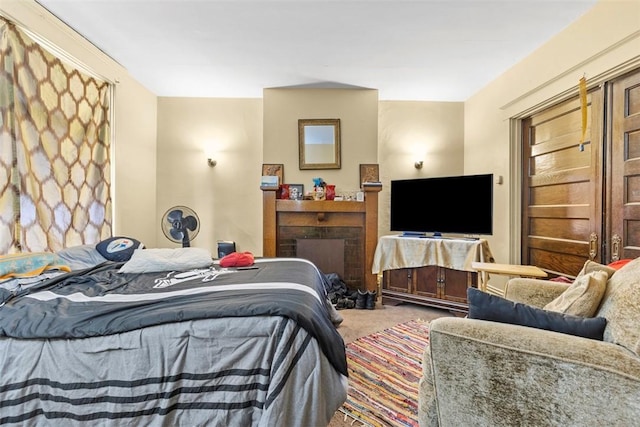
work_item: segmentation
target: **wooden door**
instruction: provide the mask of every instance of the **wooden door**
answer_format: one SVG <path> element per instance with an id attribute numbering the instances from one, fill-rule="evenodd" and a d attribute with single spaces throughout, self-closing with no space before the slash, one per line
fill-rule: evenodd
<path id="1" fill-rule="evenodd" d="M 582 117 L 580 101 L 578 97 L 547 109 L 524 120 L 523 125 L 522 251 L 521 256 L 523 264 L 535 265 L 550 273 L 576 276 L 587 259 L 600 260 L 602 240 L 603 139 L 601 135 L 601 127 L 603 116 L 602 90 L 596 88 L 587 95 L 588 107 L 587 112 L 588 122 L 584 142 L 580 144 L 582 133 Z"/>
<path id="2" fill-rule="evenodd" d="M 606 251 L 607 262 L 628 258 L 635 258 L 640 256 L 640 71 L 636 71 L 628 75 L 616 80 L 611 83 L 611 130 L 610 134 L 611 160 L 610 172 L 606 175 L 611 184 L 608 197 L 610 209 L 607 210 L 607 220 L 610 230 L 608 234 L 609 244 Z"/>

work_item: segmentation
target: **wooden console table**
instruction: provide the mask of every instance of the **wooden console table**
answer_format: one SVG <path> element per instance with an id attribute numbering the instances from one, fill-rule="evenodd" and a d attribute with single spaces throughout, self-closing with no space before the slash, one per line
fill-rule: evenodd
<path id="1" fill-rule="evenodd" d="M 477 262 L 472 262 L 472 268 L 480 273 L 480 289 L 482 290 L 496 295 L 503 296 L 504 292 L 488 284 L 489 274 L 524 277 L 539 278 L 545 278 L 548 276 L 546 272 L 535 266 L 527 265 L 498 264 L 494 263 Z"/>
<path id="2" fill-rule="evenodd" d="M 483 239 L 461 239 L 384 236 L 379 239 L 372 267 L 373 274 L 383 273 L 382 291 L 382 302 L 392 304 L 407 302 L 447 309 L 457 314 L 469 312 L 466 293 L 468 287 L 478 287 L 478 273 L 472 266 L 472 262 L 489 262 L 493 260 L 487 241 Z"/>
<path id="3" fill-rule="evenodd" d="M 277 187 L 261 187 L 263 194 L 263 256 L 268 257 L 296 256 L 296 241 L 300 239 L 316 239 L 339 240 L 344 238 L 346 247 L 344 261 L 348 277 L 344 280 L 349 285 L 364 290 L 376 291 L 377 287 L 377 276 L 370 271 L 378 238 L 378 193 L 383 187 L 364 187 L 365 202 L 349 201 L 283 200 L 276 198 Z"/>

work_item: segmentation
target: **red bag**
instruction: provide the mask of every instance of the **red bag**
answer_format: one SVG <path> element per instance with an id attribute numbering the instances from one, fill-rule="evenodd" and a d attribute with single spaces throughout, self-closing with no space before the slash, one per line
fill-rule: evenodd
<path id="1" fill-rule="evenodd" d="M 230 267 L 241 267 L 250 266 L 254 264 L 254 255 L 250 252 L 244 252 L 240 253 L 236 252 L 233 252 L 220 259 L 220 266 L 225 268 Z"/>

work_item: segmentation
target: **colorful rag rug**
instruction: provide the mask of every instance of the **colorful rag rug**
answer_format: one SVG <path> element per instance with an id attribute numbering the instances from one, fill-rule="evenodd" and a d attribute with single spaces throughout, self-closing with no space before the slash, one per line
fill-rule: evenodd
<path id="1" fill-rule="evenodd" d="M 397 426 L 418 426 L 418 382 L 422 372 L 422 356 L 429 339 L 429 321 L 413 320 L 358 339 L 348 344 L 346 349 L 349 375 L 349 386 L 347 399 L 340 410 L 347 415 L 360 421 L 365 424 L 378 427 Z"/>

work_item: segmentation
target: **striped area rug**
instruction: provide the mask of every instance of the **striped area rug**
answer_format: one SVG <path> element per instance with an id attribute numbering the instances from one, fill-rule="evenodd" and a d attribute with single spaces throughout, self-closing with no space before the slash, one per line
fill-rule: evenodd
<path id="1" fill-rule="evenodd" d="M 418 408 L 418 382 L 422 372 L 422 355 L 429 340 L 429 323 L 421 320 L 413 320 L 358 339 L 347 345 L 347 356 L 349 376 L 349 387 L 347 399 L 340 410 L 349 416 L 367 425 L 379 427 L 396 426 L 418 426 L 417 416 Z"/>

